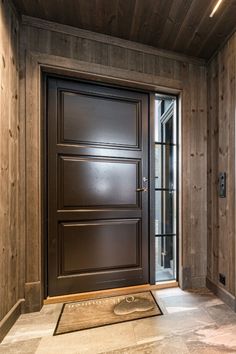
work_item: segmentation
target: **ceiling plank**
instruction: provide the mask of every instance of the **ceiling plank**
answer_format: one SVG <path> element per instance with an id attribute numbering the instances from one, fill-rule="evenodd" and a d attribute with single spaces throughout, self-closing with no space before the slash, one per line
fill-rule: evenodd
<path id="1" fill-rule="evenodd" d="M 98 0 L 28 0 L 12 0 L 20 12 L 25 15 L 38 18 L 56 23 L 67 25 L 95 32 L 149 45 L 157 48 L 170 50 L 187 55 L 196 56 L 209 59 L 221 44 L 232 32 L 236 24 L 235 16 L 236 10 L 236 0 L 224 0 L 222 4 L 213 18 L 209 19 L 209 13 L 217 0 Z"/>
<path id="2" fill-rule="evenodd" d="M 117 33 L 120 33 L 120 37 L 126 39 L 130 39 L 130 34 L 132 23 L 130 16 L 133 16 L 136 2 L 135 0 L 123 1 L 125 0 L 119 0 L 118 4 L 117 13 Z M 129 18 L 129 21 L 124 21 L 124 18 Z"/>
<path id="3" fill-rule="evenodd" d="M 198 49 L 201 45 L 203 39 L 205 38 L 211 27 L 211 19 L 209 18 L 209 14 L 210 14 L 215 4 L 215 0 L 211 0 L 208 5 L 202 17 L 199 21 L 199 23 L 196 27 L 192 34 L 186 43 L 186 46 L 185 46 L 188 51 L 196 54 L 196 53 Z"/>
<path id="4" fill-rule="evenodd" d="M 203 16 L 207 6 L 206 5 L 206 0 L 193 0 L 189 11 L 188 12 L 182 25 L 179 32 L 178 32 L 175 40 L 173 44 L 173 49 L 180 52 L 185 48 L 186 44 L 191 37 L 193 32 L 194 32 L 196 27 L 197 27 L 200 20 Z"/>
<path id="5" fill-rule="evenodd" d="M 165 48 L 167 48 L 172 47 L 175 39 L 176 34 L 179 32 L 181 25 L 183 22 L 191 6 L 192 2 L 192 0 L 173 0 L 172 2 L 172 6 L 167 20 L 165 24 L 161 35 L 159 41 L 159 46 Z"/>
<path id="6" fill-rule="evenodd" d="M 147 30 L 145 31 L 144 32 L 144 40 L 146 44 L 150 44 L 155 46 L 159 46 L 160 36 L 161 38 L 166 23 L 168 19 L 170 10 L 173 2 L 173 0 L 158 0 L 160 1 L 155 1 L 153 5 L 152 12 L 148 20 Z"/>
<path id="7" fill-rule="evenodd" d="M 204 56 L 209 58 L 213 55 L 217 48 L 221 46 L 223 42 L 224 43 L 228 36 L 232 34 L 236 29 L 236 1 L 229 0 L 225 2 L 226 5 L 224 9 L 216 18 L 218 19 L 213 27 L 212 25 L 212 30 L 208 34 L 202 42 L 201 48 L 199 50 L 196 54 L 203 57 Z"/>

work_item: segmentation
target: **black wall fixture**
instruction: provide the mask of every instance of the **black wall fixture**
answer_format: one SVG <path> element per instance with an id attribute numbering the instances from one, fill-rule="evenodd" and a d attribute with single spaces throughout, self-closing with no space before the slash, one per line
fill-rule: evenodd
<path id="1" fill-rule="evenodd" d="M 226 173 L 224 172 L 220 172 L 219 175 L 219 197 L 221 198 L 225 198 L 226 196 Z"/>

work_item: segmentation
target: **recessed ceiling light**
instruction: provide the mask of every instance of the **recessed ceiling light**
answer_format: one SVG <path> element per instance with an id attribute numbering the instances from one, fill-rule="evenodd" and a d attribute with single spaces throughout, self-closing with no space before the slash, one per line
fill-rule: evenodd
<path id="1" fill-rule="evenodd" d="M 218 0 L 209 17 L 212 18 L 217 10 L 218 10 L 219 7 L 223 1 L 224 0 Z"/>

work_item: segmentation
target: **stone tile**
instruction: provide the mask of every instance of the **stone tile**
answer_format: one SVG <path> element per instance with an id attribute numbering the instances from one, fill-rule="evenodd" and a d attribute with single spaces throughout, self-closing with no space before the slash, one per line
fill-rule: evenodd
<path id="1" fill-rule="evenodd" d="M 207 352 L 207 348 L 210 354 L 215 352 L 218 353 L 222 352 L 223 353 L 236 353 L 236 326 L 229 325 L 227 326 L 219 326 L 216 324 L 211 326 L 210 326 L 196 330 L 190 333 L 186 333 L 186 334 L 182 336 L 187 346 L 191 351 L 196 352 Z"/>
<path id="2" fill-rule="evenodd" d="M 192 289 L 182 290 L 186 293 L 187 292 L 189 294 L 199 294 L 197 295 L 212 294 L 213 296 L 213 292 L 207 288 L 202 288 L 203 287 L 199 288 Z"/>
<path id="3" fill-rule="evenodd" d="M 202 309 L 198 309 L 198 310 L 182 312 L 150 318 L 144 319 L 140 321 L 134 321 L 133 323 L 135 336 L 138 343 L 146 338 L 153 338 L 153 340 L 158 340 L 163 339 L 172 335 L 179 335 L 184 334 L 188 332 L 204 328 L 211 325 L 215 325 L 215 323 L 207 313 Z"/>
<path id="4" fill-rule="evenodd" d="M 145 354 L 161 353 L 166 354 L 197 353 L 201 354 L 228 353 L 236 353 L 236 314 L 226 305 L 209 291 L 202 289 L 186 292 L 177 288 L 154 291 L 154 295 L 158 300 L 165 315 L 86 330 L 57 336 L 52 336 L 57 321 L 63 304 L 45 305 L 40 312 L 22 315 L 18 320 L 0 346 L 0 354 L 34 354 L 73 354 L 88 353 L 94 354 L 98 353 Z"/>
<path id="5" fill-rule="evenodd" d="M 205 344 L 212 346 L 220 346 L 232 351 L 236 354 L 236 325 L 232 326 L 233 325 L 228 325 L 224 326 L 221 326 L 217 328 L 213 328 L 210 332 L 205 329 L 200 329 L 195 333 L 202 337 L 200 341 Z"/>
<path id="6" fill-rule="evenodd" d="M 164 289 L 158 290 L 154 290 L 151 292 L 155 295 L 156 295 L 161 298 L 163 297 L 176 296 L 181 296 L 185 294 L 188 294 L 188 292 L 184 292 L 184 291 L 177 287 L 175 288 Z"/>
<path id="7" fill-rule="evenodd" d="M 208 295 L 185 295 L 185 294 L 180 297 L 181 296 L 174 296 L 170 297 L 162 298 L 161 299 L 167 311 L 167 313 L 172 313 L 190 310 L 195 310 L 199 308 L 202 308 L 214 306 L 220 304 L 222 304 L 222 301 L 215 298 L 215 296 L 207 294 Z"/>
<path id="8" fill-rule="evenodd" d="M 219 326 L 223 325 L 227 325 L 230 324 L 235 325 L 236 323 L 236 313 L 235 313 L 225 304 L 219 304 L 221 305 L 213 306 L 209 307 L 205 309 L 209 315 Z"/>
<path id="9" fill-rule="evenodd" d="M 177 288 L 172 288 L 156 290 L 152 291 L 154 294 L 155 292 L 158 297 L 165 297 L 182 296 L 184 295 L 189 296 L 187 295 L 191 296 L 198 295 L 196 296 L 207 295 L 214 296 L 214 295 L 209 289 L 205 288 L 194 289 L 182 290 L 180 288 L 176 287 Z"/>
<path id="10" fill-rule="evenodd" d="M 161 306 L 163 313 L 168 314 L 195 310 L 199 308 L 205 308 L 209 307 L 223 304 L 223 302 L 219 299 L 211 292 L 207 289 L 197 289 L 194 291 L 183 291 L 180 289 L 167 289 L 154 291 L 153 290 L 153 294 L 157 301 Z"/>
<path id="11" fill-rule="evenodd" d="M 182 338 L 178 337 L 175 338 L 171 338 L 170 340 L 157 341 L 134 346 L 133 347 L 125 348 L 120 349 L 111 351 L 107 351 L 101 354 L 145 354 L 189 354 L 189 351 Z"/>
<path id="12" fill-rule="evenodd" d="M 52 317 L 54 317 L 57 321 L 57 319 L 60 314 L 63 304 L 61 303 L 56 303 L 58 304 L 53 304 L 45 305 L 43 306 L 40 312 L 40 314 L 46 315 Z"/>
<path id="13" fill-rule="evenodd" d="M 90 354 L 100 353 L 106 350 L 112 350 L 121 348 L 125 346 L 128 347 L 136 344 L 132 323 L 131 321 L 123 323 L 86 330 L 70 333 L 68 334 L 42 338 L 42 339 L 36 352 L 38 354 L 57 354 L 61 353 L 63 347 L 63 354 L 69 354 L 92 353 Z"/>
<path id="14" fill-rule="evenodd" d="M 21 315 L 2 342 L 3 344 L 16 342 L 19 341 L 23 341 L 29 339 L 36 338 L 53 335 L 54 330 L 61 310 L 62 304 L 58 304 L 54 305 L 45 305 L 40 312 L 31 313 L 29 314 L 25 314 Z"/>
<path id="15" fill-rule="evenodd" d="M 31 339 L 31 340 L 16 342 L 18 343 L 2 344 L 0 346 L 0 354 L 35 354 L 37 348 L 41 339 L 39 338 L 35 339 Z"/>
<path id="16" fill-rule="evenodd" d="M 231 354 L 236 352 L 234 351 L 233 351 L 224 347 L 225 346 L 217 346 L 209 345 L 199 342 L 192 342 L 190 343 L 186 343 L 186 345 L 189 350 L 189 352 L 196 354 L 221 354 L 226 353 Z"/>

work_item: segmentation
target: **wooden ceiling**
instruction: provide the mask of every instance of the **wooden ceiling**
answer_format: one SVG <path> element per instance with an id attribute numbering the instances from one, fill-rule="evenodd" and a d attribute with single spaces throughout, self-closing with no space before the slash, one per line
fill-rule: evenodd
<path id="1" fill-rule="evenodd" d="M 213 18 L 208 18 L 217 0 L 33 0 L 14 0 L 16 6 L 22 14 L 60 23 L 125 39 L 138 42 L 159 48 L 166 49 L 193 56 L 209 59 L 217 49 L 236 28 L 236 0 L 223 0 L 223 2 Z"/>

